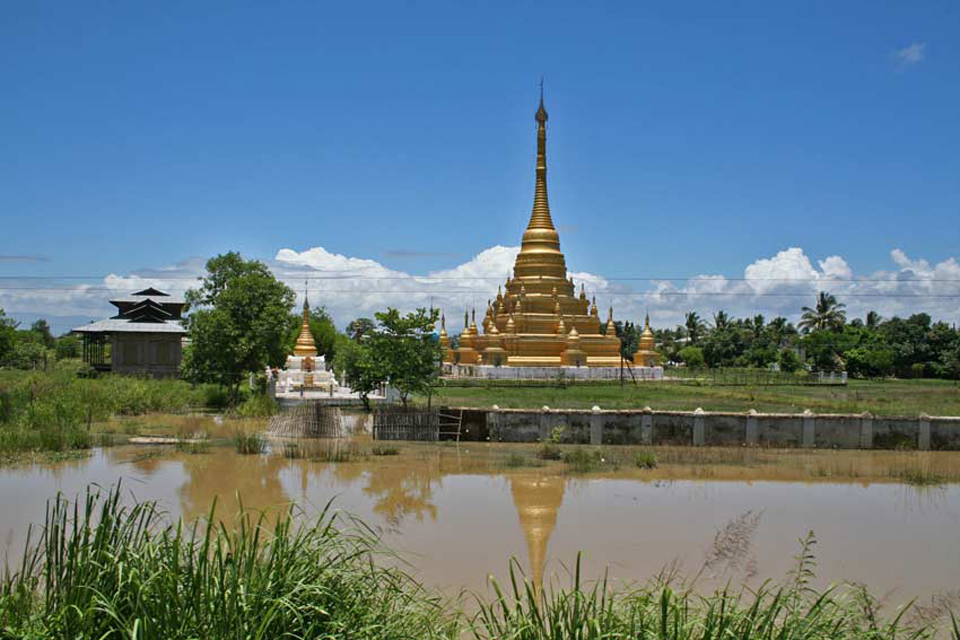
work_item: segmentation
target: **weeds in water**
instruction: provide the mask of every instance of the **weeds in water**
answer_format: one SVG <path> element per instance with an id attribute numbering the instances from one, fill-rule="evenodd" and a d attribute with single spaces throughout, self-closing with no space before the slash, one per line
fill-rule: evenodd
<path id="1" fill-rule="evenodd" d="M 247 432 L 239 430 L 234 433 L 233 440 L 237 453 L 245 455 L 251 455 L 262 454 L 266 448 L 266 440 L 260 433 L 254 432 Z"/>
<path id="2" fill-rule="evenodd" d="M 178 451 L 179 451 L 191 454 L 205 454 L 210 453 L 211 446 L 208 438 L 194 438 L 187 440 L 178 440 L 176 446 Z"/>
<path id="3" fill-rule="evenodd" d="M 551 443 L 544 443 L 539 449 L 537 453 L 537 457 L 543 460 L 553 460 L 558 461 L 562 459 L 563 452 L 559 446 Z"/>
<path id="4" fill-rule="evenodd" d="M 372 447 L 371 454 L 375 456 L 394 456 L 399 455 L 400 451 L 397 446 L 387 445 L 377 445 Z"/>
<path id="5" fill-rule="evenodd" d="M 618 470 L 620 467 L 620 461 L 614 457 L 608 455 L 603 449 L 597 448 L 590 449 L 588 448 L 577 447 L 563 453 L 561 460 L 567 464 L 570 470 L 575 473 L 586 473 L 597 472 L 603 470 Z"/>
<path id="6" fill-rule="evenodd" d="M 541 467 L 545 465 L 541 460 L 529 457 L 519 452 L 514 451 L 509 453 L 503 460 L 502 463 L 505 468 L 510 468 L 514 469 L 518 468 L 535 467 Z"/>
<path id="7" fill-rule="evenodd" d="M 634 459 L 635 466 L 640 469 L 644 469 L 649 470 L 657 468 L 658 462 L 656 454 L 651 451 L 640 451 L 635 454 Z"/>
<path id="8" fill-rule="evenodd" d="M 108 448 L 114 446 L 115 442 L 113 434 L 109 432 L 101 432 L 98 436 L 98 445 L 102 448 Z"/>
<path id="9" fill-rule="evenodd" d="M 892 475 L 907 484 L 918 486 L 934 486 L 943 484 L 947 481 L 944 477 L 930 470 L 919 468 L 904 468 L 893 471 Z"/>

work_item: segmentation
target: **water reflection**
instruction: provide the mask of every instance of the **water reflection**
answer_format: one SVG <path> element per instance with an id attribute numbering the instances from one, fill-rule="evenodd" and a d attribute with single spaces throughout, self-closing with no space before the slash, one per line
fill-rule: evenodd
<path id="1" fill-rule="evenodd" d="M 530 475 L 512 476 L 509 481 L 513 500 L 526 541 L 528 566 L 534 585 L 541 585 L 546 562 L 548 543 L 557 523 L 557 514 L 563 502 L 567 477 L 558 475 Z"/>

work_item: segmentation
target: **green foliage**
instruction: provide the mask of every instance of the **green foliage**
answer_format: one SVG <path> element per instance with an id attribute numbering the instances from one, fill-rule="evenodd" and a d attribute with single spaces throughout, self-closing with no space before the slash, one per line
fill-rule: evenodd
<path id="1" fill-rule="evenodd" d="M 577 473 L 588 473 L 597 472 L 606 469 L 615 470 L 619 468 L 619 461 L 608 456 L 604 450 L 600 448 L 575 447 L 563 453 L 562 457 L 562 461 L 567 464 L 572 472 Z"/>
<path id="2" fill-rule="evenodd" d="M 442 351 L 434 329 L 439 317 L 439 311 L 420 308 L 402 317 L 396 309 L 388 308 L 387 312 L 375 313 L 379 327 L 360 348 L 369 354 L 375 376 L 387 381 L 399 392 L 404 406 L 412 394 L 426 392 L 439 379 L 439 363 L 442 357 Z"/>
<path id="3" fill-rule="evenodd" d="M 184 355 L 183 374 L 187 379 L 197 382 L 214 382 L 228 389 L 232 402 L 238 401 L 240 384 L 249 373 L 260 373 L 268 366 L 281 366 L 286 357 L 285 340 L 294 299 L 293 291 L 275 278 L 267 266 L 260 261 L 244 260 L 238 253 L 230 252 L 207 261 L 207 273 L 198 289 L 188 290 L 186 298 L 190 312 L 186 324 L 191 342 Z"/>
<path id="4" fill-rule="evenodd" d="M 679 355 L 683 363 L 689 367 L 695 368 L 704 366 L 705 362 L 703 351 L 699 347 L 691 346 L 687 346 L 680 350 Z"/>
<path id="5" fill-rule="evenodd" d="M 16 329 L 18 325 L 14 320 L 6 317 L 4 310 L 0 307 L 0 364 L 6 363 L 12 351 L 15 340 Z"/>
<path id="6" fill-rule="evenodd" d="M 67 335 L 56 339 L 56 342 L 54 347 L 57 360 L 62 360 L 80 357 L 82 352 L 82 344 L 80 338 L 74 335 Z"/>
<path id="7" fill-rule="evenodd" d="M 805 332 L 814 331 L 839 331 L 843 329 L 846 321 L 845 305 L 839 302 L 835 296 L 826 292 L 819 292 L 814 309 L 806 306 L 802 308 L 801 320 L 798 326 Z"/>
<path id="8" fill-rule="evenodd" d="M 778 361 L 781 371 L 788 373 L 793 373 L 799 370 L 801 366 L 801 363 L 798 355 L 792 348 L 785 348 L 780 350 L 778 357 Z"/>
<path id="9" fill-rule="evenodd" d="M 198 520 L 193 526 L 169 523 L 156 503 L 140 503 L 125 508 L 118 488 L 104 495 L 92 490 L 75 505 L 59 495 L 48 507 L 46 524 L 39 531 L 39 544 L 27 553 L 19 571 L 0 582 L 0 627 L 5 637 L 58 638 L 200 638 L 212 640 L 242 638 L 309 638 L 398 639 L 447 637 L 441 602 L 404 573 L 377 560 L 383 554 L 369 528 L 343 529 L 350 524 L 327 507 L 313 523 L 296 522 L 293 507 L 276 515 L 243 511 L 230 529 Z M 207 522 L 217 522 L 212 508 Z"/>
<path id="10" fill-rule="evenodd" d="M 399 455 L 400 452 L 398 446 L 386 445 L 374 445 L 371 450 L 372 455 L 377 456 L 394 456 Z"/>
<path id="11" fill-rule="evenodd" d="M 561 448 L 554 444 L 548 442 L 541 445 L 536 455 L 541 459 L 546 460 L 561 460 L 563 453 Z"/>
<path id="12" fill-rule="evenodd" d="M 658 465 L 658 461 L 655 453 L 651 451 L 640 451 L 635 454 L 634 459 L 635 466 L 640 469 L 647 469 L 645 470 L 655 469 Z"/>
<path id="13" fill-rule="evenodd" d="M 337 355 L 335 366 L 340 381 L 350 387 L 354 392 L 358 393 L 366 408 L 370 409 L 369 394 L 377 390 L 385 380 L 385 373 L 374 356 L 372 350 L 367 342 L 355 342 L 341 335 L 337 342 Z"/>
<path id="14" fill-rule="evenodd" d="M 279 411 L 279 406 L 273 397 L 265 393 L 250 394 L 235 408 L 235 413 L 242 417 L 268 417 L 275 414 Z"/>
<path id="15" fill-rule="evenodd" d="M 22 373 L 0 384 L 0 450 L 7 452 L 26 451 L 60 451 L 91 446 L 90 425 L 95 422 L 102 422 L 115 415 L 136 415 L 151 412 L 180 412 L 204 406 L 204 388 L 191 386 L 180 380 L 159 380 L 111 375 L 94 379 L 77 377 L 72 368 L 47 372 Z"/>

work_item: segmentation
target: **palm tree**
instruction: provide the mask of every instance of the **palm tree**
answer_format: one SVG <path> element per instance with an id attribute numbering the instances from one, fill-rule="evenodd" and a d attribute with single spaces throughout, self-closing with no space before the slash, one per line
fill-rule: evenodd
<path id="1" fill-rule="evenodd" d="M 803 307 L 799 326 L 806 333 L 810 331 L 827 329 L 837 331 L 842 329 L 846 321 L 845 304 L 839 303 L 834 295 L 821 291 L 818 295 L 815 308 Z"/>
<path id="2" fill-rule="evenodd" d="M 783 346 L 786 341 L 787 335 L 796 335 L 796 329 L 785 317 L 779 316 L 771 320 L 767 325 L 767 329 L 777 347 Z"/>
<path id="3" fill-rule="evenodd" d="M 713 319 L 713 324 L 716 329 L 722 329 L 726 327 L 729 323 L 729 315 L 725 311 L 721 310 L 714 314 Z"/>
<path id="4" fill-rule="evenodd" d="M 882 321 L 883 319 L 879 313 L 875 311 L 869 311 L 866 316 L 865 323 L 865 327 L 872 329 L 876 329 Z"/>
<path id="5" fill-rule="evenodd" d="M 696 312 L 689 312 L 685 314 L 685 326 L 687 334 L 690 339 L 691 344 L 696 344 L 701 336 L 706 331 L 706 325 Z"/>

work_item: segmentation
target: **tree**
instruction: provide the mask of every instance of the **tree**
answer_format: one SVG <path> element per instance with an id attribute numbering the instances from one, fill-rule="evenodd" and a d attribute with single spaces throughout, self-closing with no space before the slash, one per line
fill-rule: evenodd
<path id="1" fill-rule="evenodd" d="M 621 344 L 620 351 L 622 357 L 627 360 L 630 360 L 639 348 L 639 339 L 641 331 L 635 324 L 629 321 L 623 322 L 619 321 L 615 321 L 614 326 L 617 336 L 620 340 Z"/>
<path id="2" fill-rule="evenodd" d="M 702 367 L 705 362 L 703 351 L 698 347 L 692 346 L 688 346 L 680 350 L 679 355 L 686 366 L 693 368 Z"/>
<path id="3" fill-rule="evenodd" d="M 792 373 L 798 370 L 801 365 L 800 359 L 794 350 L 788 348 L 780 350 L 778 357 L 778 361 L 781 371 Z"/>
<path id="4" fill-rule="evenodd" d="M 198 289 L 190 289 L 186 295 L 187 307 L 190 311 L 186 324 L 190 341 L 184 360 L 184 375 L 188 380 L 215 382 L 228 390 L 230 400 L 235 403 L 239 398 L 240 384 L 249 373 L 263 371 L 266 366 L 281 366 L 286 355 L 284 340 L 288 329 L 289 315 L 295 299 L 293 291 L 275 278 L 266 265 L 259 261 L 243 259 L 239 253 L 232 252 L 210 259 L 206 265 L 207 273 Z"/>
<path id="5" fill-rule="evenodd" d="M 56 339 L 55 348 L 56 358 L 60 360 L 71 358 L 80 358 L 82 345 L 80 338 L 75 335 L 65 335 Z"/>
<path id="6" fill-rule="evenodd" d="M 719 310 L 714 314 L 713 319 L 714 329 L 721 330 L 727 327 L 730 322 L 730 318 L 728 314 L 723 310 Z"/>
<path id="7" fill-rule="evenodd" d="M 18 323 L 11 319 L 6 317 L 4 310 L 0 307 L 0 364 L 6 362 L 11 355 L 16 341 L 16 331 Z"/>
<path id="8" fill-rule="evenodd" d="M 55 344 L 55 340 L 53 336 L 49 325 L 46 319 L 40 318 L 31 325 L 31 331 L 37 334 L 40 338 L 41 342 L 45 348 L 49 349 L 53 348 Z"/>
<path id="9" fill-rule="evenodd" d="M 365 342 L 358 342 L 338 334 L 336 353 L 335 367 L 342 382 L 358 394 L 366 409 L 370 410 L 369 394 L 376 390 L 385 380 L 385 373 L 379 363 L 374 359 L 370 346 Z"/>
<path id="10" fill-rule="evenodd" d="M 439 363 L 442 357 L 442 350 L 434 330 L 440 311 L 421 308 L 402 317 L 397 309 L 389 308 L 386 312 L 375 313 L 379 326 L 367 342 L 374 364 L 374 373 L 381 376 L 397 389 L 405 407 L 411 394 L 426 392 L 439 378 Z"/>
<path id="11" fill-rule="evenodd" d="M 706 331 L 706 325 L 700 317 L 697 312 L 689 312 L 685 314 L 685 329 L 692 345 L 698 344 L 701 338 Z"/>
<path id="12" fill-rule="evenodd" d="M 879 313 L 875 311 L 869 311 L 866 315 L 864 324 L 867 328 L 874 329 L 878 328 L 883 319 Z"/>
<path id="13" fill-rule="evenodd" d="M 365 337 L 370 335 L 376 330 L 376 323 L 372 320 L 366 317 L 362 317 L 354 320 L 349 323 L 346 328 L 346 333 L 357 342 L 361 342 Z"/>
<path id="14" fill-rule="evenodd" d="M 846 321 L 845 304 L 839 303 L 834 295 L 821 291 L 817 297 L 815 308 L 803 307 L 799 326 L 806 333 L 813 331 L 822 330 L 841 331 Z"/>

